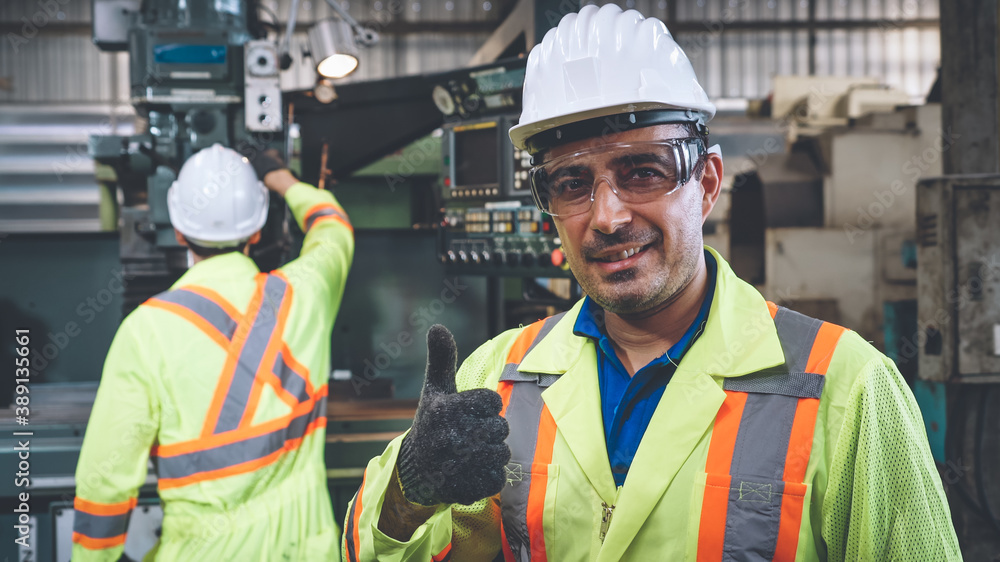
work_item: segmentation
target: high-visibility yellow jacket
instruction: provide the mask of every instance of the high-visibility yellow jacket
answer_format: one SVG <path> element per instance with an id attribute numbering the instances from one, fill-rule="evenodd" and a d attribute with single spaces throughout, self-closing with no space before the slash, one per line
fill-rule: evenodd
<path id="1" fill-rule="evenodd" d="M 737 277 L 713 249 L 719 265 L 713 303 L 702 335 L 685 354 L 659 402 L 622 487 L 616 488 L 605 447 L 594 341 L 572 333 L 580 304 L 563 315 L 504 333 L 479 348 L 460 366 L 457 389 L 496 388 L 504 399 L 512 456 L 503 493 L 470 506 L 444 505 L 404 543 L 378 531 L 380 511 L 402 436 L 368 464 L 363 484 L 350 509 L 345 524 L 344 554 L 348 560 L 491 560 L 501 551 L 505 560 L 595 561 L 640 560 L 956 560 L 961 558 L 942 486 L 931 456 L 917 405 L 893 363 L 854 333 L 768 304 L 757 291 Z"/>
<path id="2" fill-rule="evenodd" d="M 123 550 L 128 520 L 151 459 L 155 465 L 164 513 L 161 541 L 147 560 L 339 560 L 338 530 L 332 516 L 324 460 L 327 384 L 330 365 L 330 338 L 353 254 L 353 232 L 346 215 L 331 194 L 300 182 L 289 189 L 284 198 L 306 235 L 300 257 L 271 273 L 260 273 L 253 261 L 239 253 L 222 254 L 195 264 L 166 292 L 153 297 L 123 320 L 109 351 L 77 466 L 73 561 L 118 560 Z"/>

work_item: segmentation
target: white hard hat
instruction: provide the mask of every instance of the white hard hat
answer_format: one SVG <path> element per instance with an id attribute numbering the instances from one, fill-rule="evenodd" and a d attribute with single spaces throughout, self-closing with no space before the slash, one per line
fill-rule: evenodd
<path id="1" fill-rule="evenodd" d="M 557 27 L 548 31 L 541 43 L 533 48 L 528 57 L 523 93 L 523 108 L 518 125 L 510 129 L 509 135 L 515 147 L 537 153 L 555 140 L 565 141 L 561 128 L 593 119 L 607 122 L 610 115 L 629 114 L 633 127 L 685 121 L 704 125 L 714 117 L 716 109 L 699 83 L 689 60 L 662 22 L 654 18 L 645 18 L 635 10 L 622 11 L 617 5 L 607 4 L 600 8 L 590 5 L 563 17 Z M 606 125 L 596 129 L 598 135 L 610 128 Z M 648 114 L 644 123 L 642 112 Z"/>
<path id="2" fill-rule="evenodd" d="M 253 168 L 245 158 L 235 151 L 217 143 L 209 148 L 201 150 L 188 159 L 181 169 L 177 179 L 168 190 L 167 198 L 169 217 L 174 228 L 195 244 L 206 247 L 226 247 L 236 245 L 246 240 L 262 228 L 266 221 L 268 209 L 268 193 L 264 185 L 259 181 Z"/>

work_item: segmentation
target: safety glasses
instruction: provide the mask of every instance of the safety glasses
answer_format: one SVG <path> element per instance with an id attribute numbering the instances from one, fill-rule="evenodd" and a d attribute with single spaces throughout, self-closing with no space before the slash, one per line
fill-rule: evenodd
<path id="1" fill-rule="evenodd" d="M 587 212 L 592 206 L 598 183 L 603 179 L 621 201 L 634 204 L 647 203 L 674 192 L 689 181 L 699 158 L 706 152 L 703 142 L 698 138 L 679 138 L 666 140 L 604 145 L 561 156 L 533 168 L 530 173 L 532 193 L 537 207 L 542 211 L 554 216 L 567 217 Z"/>

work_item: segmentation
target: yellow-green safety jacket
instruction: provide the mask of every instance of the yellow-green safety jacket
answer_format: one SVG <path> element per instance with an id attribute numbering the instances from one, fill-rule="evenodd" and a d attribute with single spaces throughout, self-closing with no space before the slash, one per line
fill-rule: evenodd
<path id="1" fill-rule="evenodd" d="M 298 182 L 284 196 L 305 236 L 300 257 L 272 272 L 261 273 L 252 260 L 238 252 L 209 258 L 194 265 L 167 291 L 148 300 L 123 320 L 107 357 L 77 466 L 73 545 L 73 561 L 118 560 L 123 551 L 128 521 L 152 459 L 164 512 L 161 541 L 147 559 L 175 560 L 339 560 L 339 531 L 332 517 L 324 459 L 327 389 L 330 364 L 330 337 L 353 255 L 353 231 L 346 215 L 331 193 Z"/>
<path id="2" fill-rule="evenodd" d="M 487 387 L 500 392 L 510 428 L 511 459 L 503 492 L 469 506 L 444 505 L 404 543 L 377 530 L 380 511 L 402 438 L 394 439 L 382 456 L 371 460 L 345 522 L 344 554 L 349 561 L 492 560 L 501 552 L 506 561 L 731 560 L 957 560 L 961 558 L 942 485 L 930 453 L 918 407 L 894 364 L 855 333 L 775 306 L 735 275 L 720 255 L 710 248 L 719 265 L 713 303 L 703 332 L 682 359 L 654 412 L 623 486 L 616 488 L 605 447 L 594 340 L 572 333 L 581 303 L 567 313 L 504 333 L 479 348 L 462 365 L 457 376 L 458 390 Z"/>

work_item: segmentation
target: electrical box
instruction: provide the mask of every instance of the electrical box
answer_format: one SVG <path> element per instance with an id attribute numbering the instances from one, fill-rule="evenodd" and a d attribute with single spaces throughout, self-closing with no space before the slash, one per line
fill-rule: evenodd
<path id="1" fill-rule="evenodd" d="M 918 325 L 913 344 L 919 349 L 919 378 L 936 381 L 1000 383 L 1000 175 L 934 177 L 921 181 L 917 188 L 918 300 Z"/>
<path id="2" fill-rule="evenodd" d="M 109 52 L 128 51 L 128 33 L 131 22 L 132 15 L 138 13 L 141 4 L 140 0 L 94 0 L 92 4 L 92 39 L 95 45 L 103 51 Z"/>

